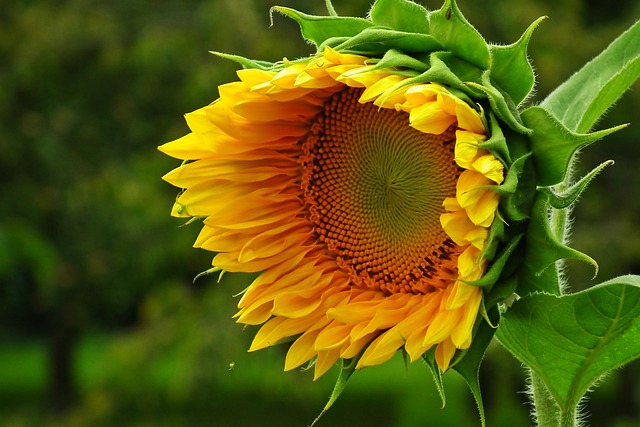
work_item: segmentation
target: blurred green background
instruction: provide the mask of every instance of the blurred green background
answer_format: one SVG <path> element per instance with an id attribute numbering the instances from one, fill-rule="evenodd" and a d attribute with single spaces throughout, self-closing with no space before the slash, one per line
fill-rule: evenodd
<path id="1" fill-rule="evenodd" d="M 269 0 L 152 1 L 142 0 L 0 1 L 0 426 L 304 426 L 310 423 L 324 405 L 337 374 L 334 369 L 314 384 L 311 372 L 282 372 L 285 348 L 275 348 L 252 354 L 245 352 L 255 331 L 231 321 L 237 298 L 232 298 L 252 279 L 245 275 L 226 275 L 219 284 L 213 277 L 191 280 L 210 265 L 211 254 L 190 248 L 199 226 L 178 228 L 182 223 L 168 216 L 177 191 L 159 178 L 179 163 L 159 153 L 155 147 L 188 132 L 181 116 L 216 99 L 218 85 L 234 79 L 236 66 L 210 55 L 208 49 L 268 60 L 306 56 L 312 49 L 300 39 L 297 25 L 277 15 L 269 29 Z M 569 263 L 575 290 L 621 274 L 640 273 L 640 178 L 640 87 L 637 83 L 598 127 L 634 121 L 633 125 L 583 152 L 579 174 L 610 158 L 617 164 L 602 173 L 576 210 L 574 245 L 598 259 L 601 269 L 595 282 L 590 267 Z M 550 17 L 535 34 L 529 49 L 540 81 L 534 103 L 579 68 L 640 16 L 638 1 L 553 0 L 491 1 L 459 0 L 463 11 L 488 40 L 506 44 L 516 40 L 533 19 L 545 14 Z M 446 374 L 447 404 L 444 410 L 426 368 L 417 362 L 406 369 L 398 356 L 391 363 L 361 371 L 318 426 L 479 426 L 473 399 L 456 373 Z M 497 345 L 491 345 L 481 375 L 490 426 L 530 426 L 521 366 Z M 588 404 L 592 426 L 640 426 L 640 367 L 637 362 L 612 374 L 590 396 Z M 371 0 L 334 0 L 335 8 L 343 15 L 364 16 Z M 276 3 L 324 15 L 324 1 L 280 1 Z M 430 0 L 422 4 L 435 10 L 441 3 Z"/>

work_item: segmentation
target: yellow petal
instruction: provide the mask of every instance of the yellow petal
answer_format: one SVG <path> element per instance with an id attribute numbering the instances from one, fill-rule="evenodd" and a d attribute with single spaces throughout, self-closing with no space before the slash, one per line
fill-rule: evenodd
<path id="1" fill-rule="evenodd" d="M 443 111 L 437 103 L 426 103 L 426 104 L 413 108 L 410 112 L 409 120 L 412 127 L 428 134 L 441 134 L 455 122 L 456 118 Z"/>
<path id="2" fill-rule="evenodd" d="M 412 86 L 406 91 L 405 96 L 407 101 L 407 105 L 411 106 L 415 106 L 422 105 L 429 103 L 435 103 L 437 99 L 438 94 L 442 92 L 443 88 L 441 86 L 433 84 L 421 84 Z"/>
<path id="3" fill-rule="evenodd" d="M 318 379 L 332 367 L 335 365 L 340 356 L 340 352 L 339 349 L 335 349 L 331 350 L 322 351 L 318 352 L 318 356 L 315 364 L 314 375 L 314 380 Z"/>
<path id="4" fill-rule="evenodd" d="M 446 198 L 443 202 L 443 207 L 449 212 L 454 212 L 459 210 L 462 209 L 458 202 L 456 198 L 452 197 L 450 198 Z"/>
<path id="5" fill-rule="evenodd" d="M 314 350 L 313 345 L 317 336 L 320 332 L 320 330 L 313 330 L 304 333 L 290 346 L 285 359 L 285 365 L 284 370 L 288 371 L 296 368 L 307 362 L 317 355 L 317 352 Z"/>
<path id="6" fill-rule="evenodd" d="M 467 131 L 457 130 L 456 133 L 455 158 L 456 163 L 460 166 L 467 169 L 471 168 L 473 163 L 481 154 L 485 154 L 486 150 L 478 148 L 478 144 L 486 139 L 484 135 L 480 135 Z"/>
<path id="7" fill-rule="evenodd" d="M 456 346 L 452 342 L 450 339 L 446 339 L 436 346 L 435 356 L 436 362 L 442 372 L 446 372 L 449 368 L 450 362 L 454 355 L 456 350 Z"/>
<path id="8" fill-rule="evenodd" d="M 479 279 L 484 269 L 484 261 L 481 255 L 481 251 L 473 246 L 469 246 L 458 256 L 458 267 L 459 279 L 465 281 L 473 281 Z"/>
<path id="9" fill-rule="evenodd" d="M 497 184 L 502 183 L 503 179 L 503 170 L 504 168 L 501 162 L 491 154 L 487 154 L 482 156 L 475 160 L 471 166 L 472 168 Z"/>
<path id="10" fill-rule="evenodd" d="M 466 210 L 469 217 L 474 224 L 485 227 L 490 226 L 494 218 L 497 207 L 499 203 L 499 197 L 497 193 L 486 188 L 481 188 L 492 184 L 492 181 L 480 173 L 473 170 L 466 170 L 459 177 L 456 189 L 456 197 L 460 206 Z"/>
<path id="11" fill-rule="evenodd" d="M 242 82 L 249 88 L 269 82 L 275 76 L 275 72 L 259 70 L 260 69 L 243 69 L 236 72 L 236 73 Z"/>
<path id="12" fill-rule="evenodd" d="M 296 88 L 296 80 L 301 73 L 303 73 L 305 68 L 307 64 L 302 62 L 300 63 L 295 63 L 288 66 L 276 73 L 276 75 L 271 79 L 270 83 L 275 86 L 281 89 L 292 89 Z"/>
<path id="13" fill-rule="evenodd" d="M 380 332 L 376 332 L 363 336 L 359 339 L 347 341 L 340 352 L 340 357 L 346 359 L 350 359 L 356 357 L 369 342 L 371 342 Z"/>
<path id="14" fill-rule="evenodd" d="M 380 74 L 377 79 L 373 84 L 367 85 L 367 87 L 359 99 L 360 104 L 373 101 L 401 82 L 407 79 L 406 77 L 393 74 L 388 75 Z M 394 103 L 391 105 L 395 105 L 395 101 Z"/>
<path id="15" fill-rule="evenodd" d="M 358 362 L 357 369 L 363 368 L 363 367 L 381 364 L 392 358 L 395 353 L 404 343 L 403 337 L 395 330 L 390 330 L 383 333 L 374 340 L 367 348 Z"/>
<path id="16" fill-rule="evenodd" d="M 257 325 L 261 324 L 265 322 L 271 317 L 273 309 L 273 302 L 269 301 L 260 305 L 254 305 L 246 308 L 241 311 L 237 317 L 237 322 L 242 323 L 248 325 Z"/>
<path id="17" fill-rule="evenodd" d="M 473 326 L 477 317 L 480 304 L 483 296 L 479 290 L 471 295 L 464 308 L 462 311 L 462 316 L 460 322 L 453 329 L 451 333 L 451 340 L 456 347 L 461 349 L 468 348 L 471 341 Z"/>
<path id="18" fill-rule="evenodd" d="M 315 317 L 311 316 L 299 319 L 291 319 L 283 317 L 274 317 L 262 326 L 256 335 L 250 347 L 249 351 L 254 351 L 278 344 L 285 339 L 299 334 L 307 330 L 319 320 Z"/>
<path id="19" fill-rule="evenodd" d="M 477 227 L 472 223 L 465 210 L 459 210 L 454 212 L 442 214 L 440 217 L 440 221 L 443 228 L 449 237 L 459 246 L 465 246 L 470 244 L 468 237 Z"/>
<path id="20" fill-rule="evenodd" d="M 476 204 L 486 190 L 478 188 L 492 184 L 490 180 L 480 173 L 470 170 L 465 170 L 459 177 L 456 187 L 456 197 L 461 207 L 466 208 Z"/>
<path id="21" fill-rule="evenodd" d="M 465 208 L 469 217 L 474 224 L 483 227 L 489 227 L 492 223 L 495 217 L 495 213 L 499 204 L 499 195 L 493 191 L 489 190 L 477 190 L 481 197 L 480 197 L 475 204 Z"/>
<path id="22" fill-rule="evenodd" d="M 309 103 L 300 98 L 289 102 L 276 102 L 269 100 L 268 102 L 244 101 L 236 103 L 233 107 L 233 111 L 239 115 L 247 119 L 258 122 L 262 122 L 282 120 L 294 121 L 307 119 L 314 116 L 320 111 L 320 107 Z"/>
<path id="23" fill-rule="evenodd" d="M 459 310 L 449 310 L 443 309 L 436 313 L 424 337 L 423 346 L 429 348 L 433 345 L 441 342 L 451 334 L 451 330 L 458 324 L 461 314 Z"/>
<path id="24" fill-rule="evenodd" d="M 428 347 L 424 347 L 423 343 L 429 324 L 425 325 L 421 324 L 416 326 L 416 328 L 408 337 L 405 344 L 405 349 L 409 357 L 411 362 L 418 360 L 428 349 Z"/>
<path id="25" fill-rule="evenodd" d="M 480 114 L 462 100 L 456 98 L 456 114 L 458 122 L 458 127 L 465 130 L 479 134 L 484 134 L 486 131 L 483 123 Z"/>
<path id="26" fill-rule="evenodd" d="M 158 149 L 169 156 L 183 160 L 194 160 L 211 155 L 212 151 L 213 151 L 211 141 L 202 141 L 198 136 L 193 133 L 190 133 L 176 140 L 161 145 Z"/>
<path id="27" fill-rule="evenodd" d="M 346 325 L 338 322 L 334 322 L 323 329 L 318 336 L 314 344 L 314 349 L 317 351 L 335 349 L 340 347 L 349 340 L 350 333 L 352 329 L 352 325 Z"/>
<path id="28" fill-rule="evenodd" d="M 476 286 L 468 285 L 460 281 L 456 281 L 454 285 L 452 290 L 447 298 L 445 308 L 448 310 L 452 310 L 460 308 L 463 305 L 468 302 L 471 298 L 476 297 L 481 293 L 480 289 Z"/>
<path id="29" fill-rule="evenodd" d="M 368 58 L 359 55 L 351 54 L 344 54 L 337 51 L 326 45 L 323 54 L 324 58 L 328 60 L 330 63 L 337 64 L 352 64 L 363 65 Z"/>

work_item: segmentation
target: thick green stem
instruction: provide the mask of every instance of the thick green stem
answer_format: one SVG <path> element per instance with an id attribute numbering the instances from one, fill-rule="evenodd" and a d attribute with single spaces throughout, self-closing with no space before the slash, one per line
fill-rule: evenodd
<path id="1" fill-rule="evenodd" d="M 558 405 L 554 398 L 548 390 L 542 379 L 533 371 L 533 370 L 529 370 L 531 393 L 531 399 L 534 406 L 534 412 L 538 427 L 577 427 L 576 405 L 566 405 L 564 410 Z M 549 221 L 550 229 L 558 240 L 563 243 L 567 243 L 570 232 L 570 223 L 571 207 L 563 209 L 552 209 L 549 215 Z M 564 181 L 556 186 L 555 190 L 561 192 L 568 188 L 571 178 L 572 165 L 570 164 Z M 556 276 L 559 284 L 561 281 L 561 261 L 556 262 Z M 564 289 L 560 284 L 560 293 L 562 294 Z"/>
<path id="2" fill-rule="evenodd" d="M 561 422 L 562 414 L 552 395 L 550 394 L 541 378 L 531 370 L 529 371 L 530 379 L 531 396 L 534 406 L 534 412 L 538 427 L 561 427 Z"/>

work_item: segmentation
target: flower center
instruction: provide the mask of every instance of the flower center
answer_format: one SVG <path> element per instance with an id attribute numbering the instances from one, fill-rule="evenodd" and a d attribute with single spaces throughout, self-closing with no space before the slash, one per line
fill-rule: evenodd
<path id="1" fill-rule="evenodd" d="M 363 89 L 347 88 L 335 94 L 325 102 L 324 109 L 315 119 L 302 145 L 303 153 L 300 160 L 304 171 L 301 182 L 308 218 L 315 228 L 315 232 L 342 269 L 348 273 L 354 286 L 382 291 L 387 294 L 400 292 L 427 293 L 450 284 L 457 278 L 457 260 L 460 250 L 445 233 L 440 224 L 440 215 L 445 212 L 442 206 L 444 198 L 454 196 L 460 170 L 454 161 L 455 125 L 440 135 L 426 134 L 410 127 L 407 113 L 378 107 L 370 103 L 362 104 L 358 102 Z"/>

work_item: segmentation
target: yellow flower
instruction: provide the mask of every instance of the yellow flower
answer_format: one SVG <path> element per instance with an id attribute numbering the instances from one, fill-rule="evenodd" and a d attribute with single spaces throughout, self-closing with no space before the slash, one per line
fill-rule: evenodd
<path id="1" fill-rule="evenodd" d="M 435 345 L 436 363 L 445 372 L 456 350 L 468 348 L 483 295 L 480 288 L 467 284 L 482 277 L 487 263 L 482 252 L 498 207 L 499 195 L 490 189 L 503 181 L 503 164 L 479 144 L 488 138 L 482 114 L 439 84 L 410 84 L 407 77 L 390 69 L 378 70 L 363 56 L 338 53 L 327 46 L 322 54 L 303 61 L 288 63 L 279 72 L 250 69 L 238 71 L 239 81 L 221 86 L 219 100 L 186 116 L 191 133 L 160 148 L 164 153 L 190 161 L 163 177 L 172 184 L 183 189 L 171 213 L 179 217 L 204 217 L 204 226 L 194 246 L 218 253 L 212 261 L 215 267 L 232 272 L 262 272 L 245 291 L 239 303 L 238 323 L 262 325 L 249 350 L 253 351 L 291 340 L 284 369 L 291 370 L 315 358 L 315 377 L 323 375 L 337 360 L 358 357 L 358 368 L 384 363 L 402 348 L 414 362 Z"/>

